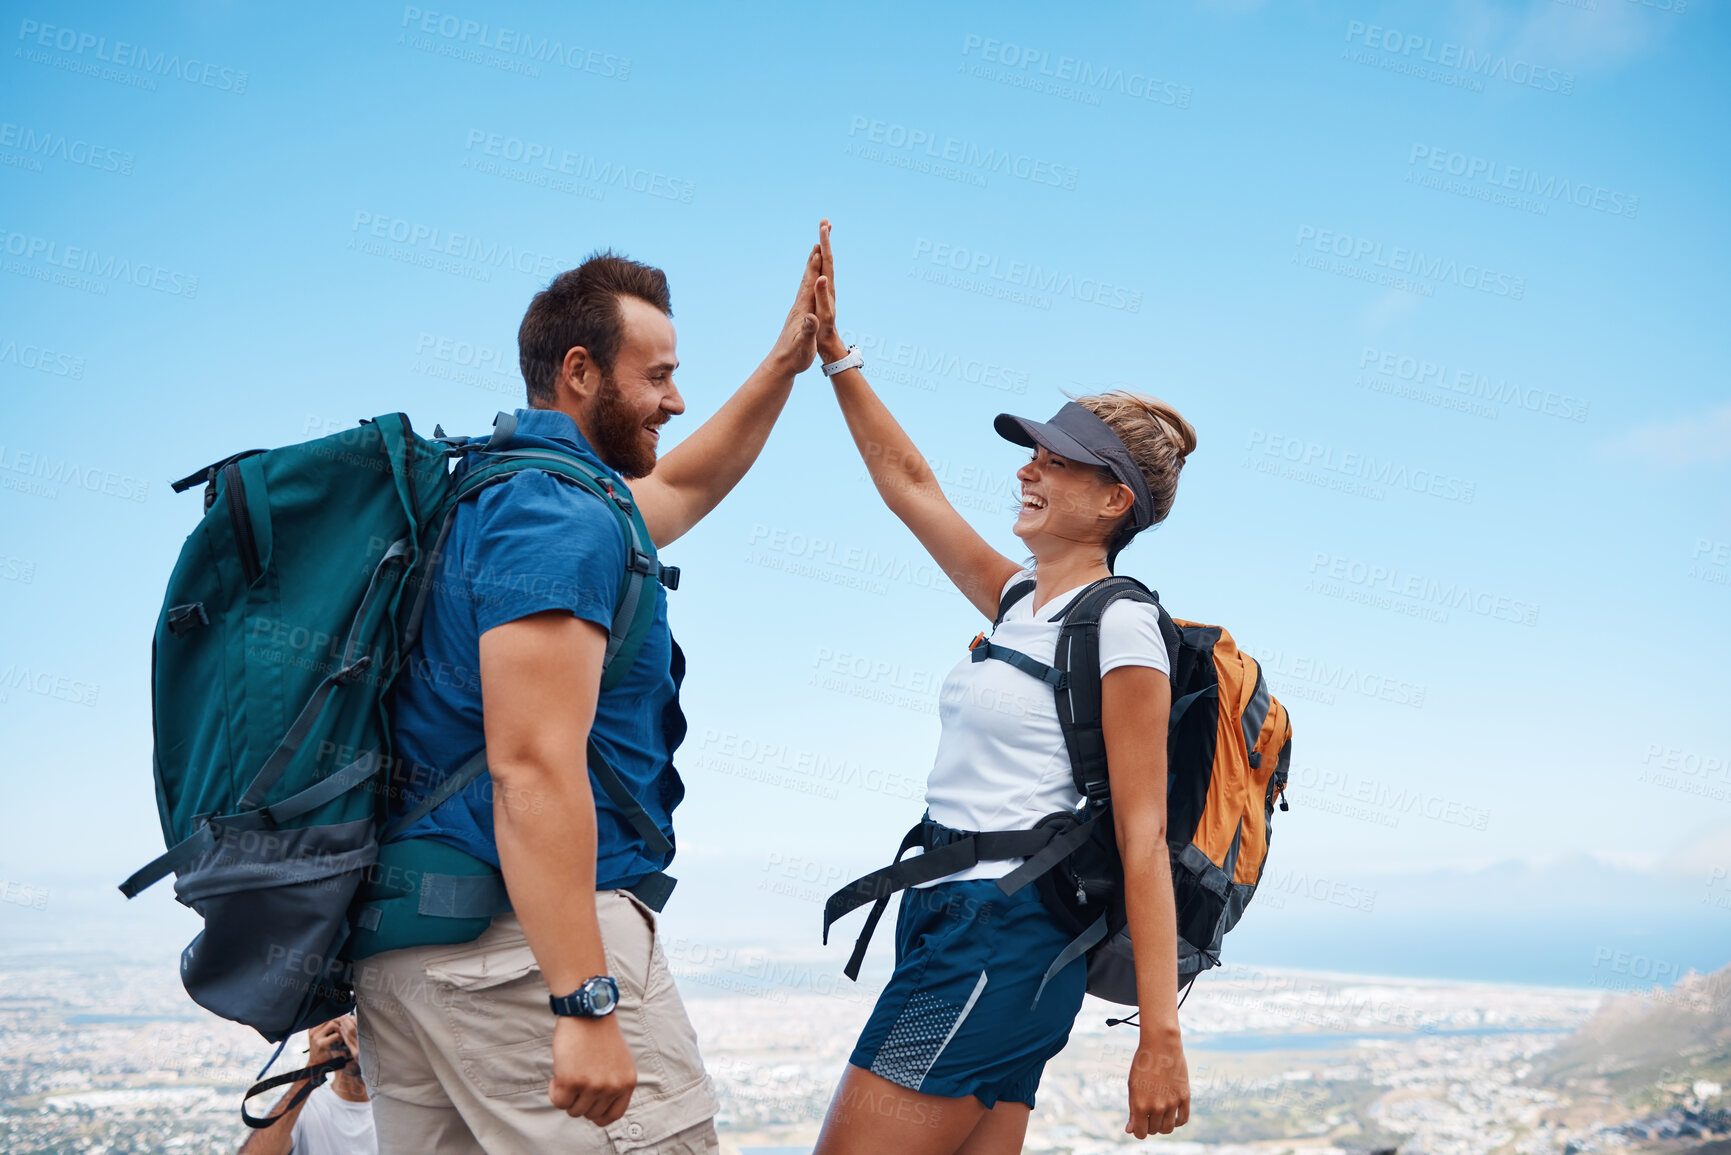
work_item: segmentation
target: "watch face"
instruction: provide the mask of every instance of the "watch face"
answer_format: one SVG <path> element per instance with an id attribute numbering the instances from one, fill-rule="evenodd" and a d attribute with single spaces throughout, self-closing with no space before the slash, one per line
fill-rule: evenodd
<path id="1" fill-rule="evenodd" d="M 584 985 L 592 1015 L 603 1015 L 611 1012 L 615 1008 L 616 996 L 614 984 L 601 979 L 594 979 Z"/>

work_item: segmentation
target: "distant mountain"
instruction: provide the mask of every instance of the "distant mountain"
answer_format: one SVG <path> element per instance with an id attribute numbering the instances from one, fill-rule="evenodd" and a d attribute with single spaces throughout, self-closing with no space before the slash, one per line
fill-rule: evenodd
<path id="1" fill-rule="evenodd" d="M 1547 1054 L 1534 1080 L 1577 1096 L 1601 1096 L 1617 1100 L 1634 1109 L 1658 1107 L 1689 1096 L 1696 1081 L 1716 1082 L 1731 1088 L 1731 965 L 1710 974 L 1688 973 L 1668 989 L 1610 996 L 1586 1023 Z M 1711 1104 L 1716 1107 L 1731 1106 L 1731 1095 L 1721 1095 Z"/>

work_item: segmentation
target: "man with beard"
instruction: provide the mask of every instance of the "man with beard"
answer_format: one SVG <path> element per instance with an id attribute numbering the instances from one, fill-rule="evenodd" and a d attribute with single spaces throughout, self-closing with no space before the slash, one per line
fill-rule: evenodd
<path id="1" fill-rule="evenodd" d="M 672 883 L 661 871 L 673 855 L 671 813 L 684 791 L 670 758 L 686 727 L 676 699 L 684 661 L 670 635 L 658 562 L 635 551 L 610 500 L 541 469 L 524 469 L 460 505 L 430 581 L 419 653 L 395 694 L 392 730 L 402 769 L 380 867 L 407 845 L 417 849 L 404 875 L 434 931 L 357 963 L 361 1064 L 373 1101 L 381 1152 L 716 1151 L 715 1107 L 689 1021 L 655 938 L 655 914 Z M 548 450 L 601 466 L 600 485 L 634 502 L 655 548 L 676 540 L 719 503 L 752 465 L 815 346 L 815 248 L 781 333 L 767 358 L 712 418 L 657 462 L 660 427 L 683 410 L 667 280 L 661 271 L 605 252 L 562 274 L 532 300 L 518 335 L 529 406 L 499 419 L 489 450 Z M 639 649 L 602 670 L 628 564 L 647 565 L 655 615 Z M 502 876 L 510 910 L 477 919 L 454 918 L 465 901 L 408 875 Z M 485 758 L 480 777 L 416 820 L 441 783 L 474 758 Z"/>

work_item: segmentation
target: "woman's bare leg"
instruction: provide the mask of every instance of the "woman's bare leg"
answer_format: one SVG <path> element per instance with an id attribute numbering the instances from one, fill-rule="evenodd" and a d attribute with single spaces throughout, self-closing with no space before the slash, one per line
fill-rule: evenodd
<path id="1" fill-rule="evenodd" d="M 1031 1111 L 1028 1105 L 1016 1102 L 1000 1101 L 995 1107 L 985 1112 L 969 1135 L 957 1150 L 955 1155 L 1017 1155 L 1021 1152 Z"/>
<path id="2" fill-rule="evenodd" d="M 975 1097 L 947 1098 L 912 1091 L 851 1064 L 845 1070 L 812 1155 L 881 1155 L 888 1151 L 900 1155 L 951 1155 L 959 1150 L 988 1112 L 982 1103 Z M 992 1147 L 988 1150 L 1019 1150 L 1019 1139 L 1017 1148 Z M 1023 1126 L 1027 1118 L 1023 1107 Z"/>

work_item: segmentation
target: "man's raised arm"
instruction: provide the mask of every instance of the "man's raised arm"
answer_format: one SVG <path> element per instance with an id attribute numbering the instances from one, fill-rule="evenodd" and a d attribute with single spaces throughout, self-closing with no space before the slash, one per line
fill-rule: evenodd
<path id="1" fill-rule="evenodd" d="M 755 462 L 790 394 L 794 377 L 810 366 L 814 355 L 817 326 L 813 288 L 820 269 L 820 254 L 815 245 L 808 257 L 795 299 L 772 351 L 717 413 L 658 461 L 652 474 L 629 483 L 656 547 L 663 547 L 680 537 L 718 505 Z"/>

